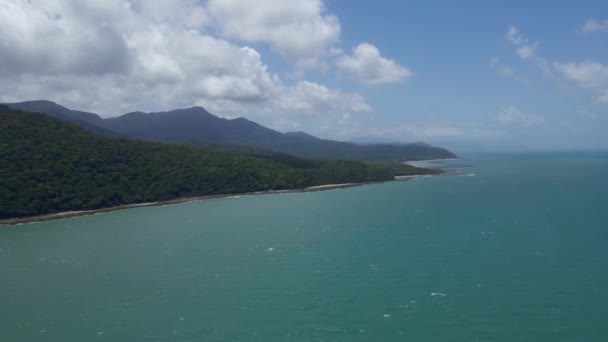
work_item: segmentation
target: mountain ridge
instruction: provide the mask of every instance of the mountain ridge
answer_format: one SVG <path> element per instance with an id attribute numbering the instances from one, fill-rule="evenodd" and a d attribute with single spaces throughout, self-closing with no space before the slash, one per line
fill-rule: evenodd
<path id="1" fill-rule="evenodd" d="M 106 136 L 120 136 L 160 142 L 181 143 L 202 143 L 216 145 L 241 146 L 263 149 L 304 158 L 363 160 L 388 160 L 397 161 L 450 158 L 457 157 L 451 151 L 421 143 L 404 144 L 358 144 L 318 138 L 304 132 L 294 132 L 282 133 L 245 118 L 226 119 L 216 116 L 199 106 L 174 110 L 147 113 L 141 112 L 132 112 L 110 118 L 102 118 L 97 114 L 72 110 L 51 101 L 39 100 L 4 104 L 11 108 L 41 113 L 74 123 L 94 133 Z"/>

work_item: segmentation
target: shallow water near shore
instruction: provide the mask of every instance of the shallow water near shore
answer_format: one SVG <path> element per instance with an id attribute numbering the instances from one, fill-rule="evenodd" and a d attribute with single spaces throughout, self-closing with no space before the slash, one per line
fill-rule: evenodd
<path id="1" fill-rule="evenodd" d="M 605 341 L 608 337 L 608 248 L 608 153 L 590 153 L 480 154 L 440 164 L 447 169 L 476 174 L 472 177 L 430 177 L 330 191 L 226 198 L 159 207 L 141 208 L 54 221 L 0 227 L 0 331 L 3 341 L 189 341 Z"/>

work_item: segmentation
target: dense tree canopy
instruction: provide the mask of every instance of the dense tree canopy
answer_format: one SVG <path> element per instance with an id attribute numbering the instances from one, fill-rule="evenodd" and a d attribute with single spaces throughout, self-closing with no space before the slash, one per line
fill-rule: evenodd
<path id="1" fill-rule="evenodd" d="M 93 134 L 78 126 L 41 114 L 18 111 L 0 105 L 0 218 L 21 217 L 72 210 L 94 209 L 132 203 L 167 200 L 183 197 L 282 189 L 294 189 L 324 184 L 389 180 L 400 174 L 410 174 L 431 171 L 407 166 L 349 161 L 307 160 L 279 154 L 252 155 L 234 151 L 216 151 L 184 145 L 156 143 L 122 138 L 109 138 Z"/>

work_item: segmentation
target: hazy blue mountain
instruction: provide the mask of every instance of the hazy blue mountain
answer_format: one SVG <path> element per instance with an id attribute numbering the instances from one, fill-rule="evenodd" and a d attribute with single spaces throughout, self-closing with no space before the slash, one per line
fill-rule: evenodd
<path id="1" fill-rule="evenodd" d="M 456 156 L 447 150 L 420 143 L 406 144 L 374 144 L 364 145 L 321 139 L 302 132 L 281 133 L 244 118 L 228 119 L 217 117 L 201 107 L 195 107 L 164 112 L 145 113 L 139 112 L 128 113 L 121 116 L 105 119 L 91 113 L 73 111 L 49 101 L 33 101 L 7 105 L 13 108 L 43 113 L 75 123 L 93 132 L 105 135 L 113 134 L 154 141 L 199 143 L 208 145 L 243 146 L 248 148 L 265 149 L 296 156 L 310 158 L 333 159 L 378 160 L 410 160 L 451 158 Z"/>

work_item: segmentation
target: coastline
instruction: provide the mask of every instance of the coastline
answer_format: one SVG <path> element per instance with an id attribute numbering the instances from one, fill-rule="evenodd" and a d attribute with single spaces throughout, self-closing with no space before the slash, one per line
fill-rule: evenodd
<path id="1" fill-rule="evenodd" d="M 329 184 L 314 186 L 301 189 L 277 190 L 260 191 L 254 192 L 208 195 L 202 196 L 178 198 L 171 200 L 128 204 L 117 206 L 98 209 L 75 211 L 68 211 L 56 213 L 32 216 L 6 219 L 0 220 L 0 225 L 17 225 L 29 223 L 63 219 L 81 216 L 86 216 L 100 213 L 104 213 L 128 209 L 170 205 L 178 204 L 196 201 L 214 199 L 225 198 L 237 196 L 262 195 L 314 192 L 334 190 L 361 186 L 391 182 L 405 181 L 417 178 L 433 176 L 443 176 L 451 174 L 440 173 L 435 175 L 419 175 L 397 176 L 392 180 L 351 183 Z"/>

